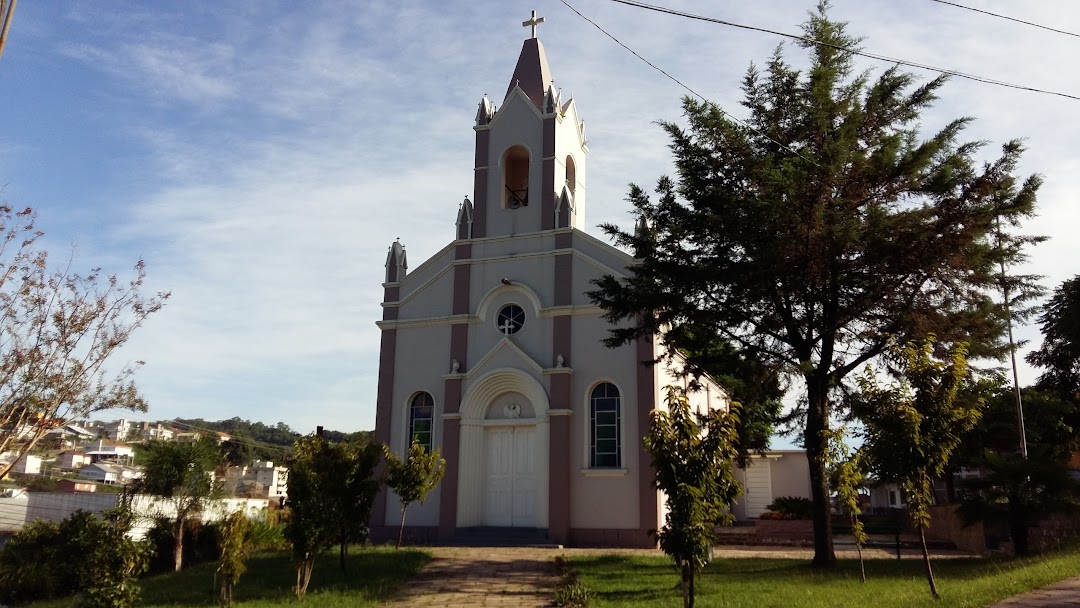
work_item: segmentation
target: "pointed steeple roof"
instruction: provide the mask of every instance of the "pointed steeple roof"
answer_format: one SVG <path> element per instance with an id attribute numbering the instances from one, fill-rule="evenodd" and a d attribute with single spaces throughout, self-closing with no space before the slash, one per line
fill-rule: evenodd
<path id="1" fill-rule="evenodd" d="M 542 113 L 546 93 L 552 82 L 551 74 L 543 46 L 538 38 L 531 38 L 525 40 L 512 78 L 507 91 L 508 97 L 517 84 L 522 90 Z"/>

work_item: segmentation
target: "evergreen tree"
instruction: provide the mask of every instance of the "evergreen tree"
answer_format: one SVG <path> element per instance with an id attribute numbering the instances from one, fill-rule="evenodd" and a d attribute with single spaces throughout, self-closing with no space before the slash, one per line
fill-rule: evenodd
<path id="1" fill-rule="evenodd" d="M 1043 335 L 1043 343 L 1039 349 L 1028 354 L 1026 361 L 1044 370 L 1039 379 L 1039 387 L 1054 390 L 1076 401 L 1080 401 L 1080 274 L 1060 284 L 1049 300 L 1044 306 L 1038 320 Z"/>
<path id="2" fill-rule="evenodd" d="M 628 194 L 643 229 L 626 231 L 610 224 L 604 229 L 639 258 L 625 279 L 603 276 L 590 296 L 616 327 L 606 342 L 614 347 L 644 336 L 659 335 L 668 353 L 695 354 L 679 337 L 711 335 L 801 381 L 805 386 L 803 444 L 808 453 L 814 512 L 815 565 L 834 564 L 825 462 L 834 400 L 850 374 L 884 353 L 891 335 L 904 342 L 934 332 L 942 345 L 969 341 L 972 357 L 1003 357 L 1006 307 L 991 297 L 1002 286 L 1001 266 L 1021 262 L 1025 246 L 1041 239 L 1014 233 L 1020 221 L 1033 214 L 1039 177 L 1015 178 L 1022 148 L 1018 140 L 1006 143 L 1000 158 L 979 167 L 980 143 L 959 142 L 969 118 L 959 118 L 923 140 L 920 135 L 919 115 L 931 105 L 947 77 L 920 84 L 894 67 L 874 77 L 854 70 L 852 50 L 859 42 L 843 24 L 829 19 L 824 1 L 803 26 L 811 64 L 804 73 L 788 65 L 779 49 L 761 71 L 751 65 L 743 82 L 746 123 L 738 123 L 713 104 L 684 99 L 687 128 L 665 121 L 678 178 L 661 177 L 654 200 L 636 184 Z M 1032 277 L 1008 276 L 1010 294 L 1031 295 Z"/>

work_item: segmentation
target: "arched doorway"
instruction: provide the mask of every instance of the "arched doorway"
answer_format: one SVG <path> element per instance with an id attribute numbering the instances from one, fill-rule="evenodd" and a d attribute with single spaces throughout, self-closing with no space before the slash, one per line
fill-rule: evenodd
<path id="1" fill-rule="evenodd" d="M 458 527 L 482 526 L 542 528 L 548 527 L 548 443 L 549 439 L 548 402 L 546 393 L 535 379 L 518 370 L 504 369 L 488 373 L 467 390 L 461 410 L 458 509 Z"/>

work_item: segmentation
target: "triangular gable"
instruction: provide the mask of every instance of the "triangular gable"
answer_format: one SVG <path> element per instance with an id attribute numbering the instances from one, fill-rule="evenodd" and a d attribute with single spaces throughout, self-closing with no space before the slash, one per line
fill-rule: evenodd
<path id="1" fill-rule="evenodd" d="M 509 367 L 521 369 L 532 372 L 536 376 L 540 376 L 545 369 L 529 355 L 505 336 L 482 358 L 464 374 L 469 378 L 478 377 L 487 371 Z"/>

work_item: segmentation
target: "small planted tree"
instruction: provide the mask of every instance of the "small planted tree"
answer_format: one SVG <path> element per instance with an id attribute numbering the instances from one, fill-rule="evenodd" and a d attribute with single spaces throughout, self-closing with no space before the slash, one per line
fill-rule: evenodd
<path id="1" fill-rule="evenodd" d="M 175 508 L 174 544 L 174 569 L 179 572 L 182 567 L 184 532 L 185 523 L 202 510 L 204 500 L 215 498 L 221 494 L 220 483 L 215 482 L 212 474 L 221 461 L 220 449 L 216 438 L 202 437 L 194 442 L 174 442 L 152 441 L 147 444 L 143 458 L 144 474 L 136 486 L 137 490 L 163 498 Z"/>
<path id="2" fill-rule="evenodd" d="M 728 508 L 742 491 L 733 474 L 733 460 L 737 457 L 738 425 L 737 414 L 714 411 L 698 419 L 691 410 L 686 393 L 669 385 L 666 389 L 667 411 L 653 410 L 644 443 L 655 471 L 654 486 L 666 494 L 668 509 L 663 527 L 656 533 L 661 549 L 673 559 L 680 573 L 684 608 L 693 608 L 695 575 L 706 564 L 710 550 L 715 542 L 715 528 L 720 525 L 729 524 L 733 517 Z"/>
<path id="3" fill-rule="evenodd" d="M 967 345 L 962 343 L 955 346 L 945 362 L 934 358 L 934 336 L 920 342 L 910 342 L 902 346 L 894 345 L 889 351 L 888 358 L 902 380 L 897 383 L 882 384 L 872 368 L 859 379 L 860 393 L 853 400 L 853 408 L 864 423 L 864 450 L 880 478 L 897 479 L 906 491 L 909 511 L 920 538 L 927 580 L 933 597 L 939 597 L 926 544 L 925 533 L 930 524 L 929 506 L 933 503 L 932 480 L 942 475 L 951 455 L 963 437 L 979 420 L 984 404 L 983 398 L 957 399 L 961 388 L 968 380 Z"/>
<path id="4" fill-rule="evenodd" d="M 337 538 L 339 545 L 339 560 L 341 571 L 345 574 L 347 549 L 349 543 L 366 542 L 368 537 L 368 524 L 374 502 L 382 482 L 376 474 L 376 469 L 381 461 L 383 452 L 382 445 L 378 442 L 366 440 L 355 440 L 350 442 L 336 445 L 339 463 L 333 472 L 342 477 L 334 489 L 338 504 L 337 513 Z"/>
<path id="5" fill-rule="evenodd" d="M 867 539 L 863 524 L 859 517 L 862 513 L 858 489 L 866 480 L 861 467 L 859 452 L 851 453 L 844 439 L 847 430 L 842 427 L 831 432 L 832 434 L 828 459 L 834 471 L 834 488 L 837 494 L 837 504 L 844 511 L 850 520 L 851 530 L 857 549 L 860 565 L 860 579 L 862 583 L 866 582 L 865 566 L 862 548 Z"/>
<path id="6" fill-rule="evenodd" d="M 445 474 L 445 463 L 437 449 L 428 454 L 424 446 L 414 439 L 411 443 L 407 457 L 403 460 L 388 448 L 384 449 L 387 461 L 386 476 L 386 485 L 392 489 L 402 502 L 401 520 L 396 547 L 400 548 L 402 542 L 407 508 L 414 502 L 423 503 L 429 492 L 437 486 Z"/>
<path id="7" fill-rule="evenodd" d="M 293 559 L 297 570 L 294 591 L 298 601 L 302 601 L 310 581 L 315 559 L 318 553 L 329 548 L 336 537 L 336 501 L 328 486 L 325 473 L 332 461 L 329 455 L 330 445 L 320 436 L 308 436 L 295 441 L 289 467 L 290 471 L 287 504 L 289 511 L 285 527 L 285 537 L 291 543 Z"/>
<path id="8" fill-rule="evenodd" d="M 236 511 L 225 518 L 221 528 L 220 549 L 220 557 L 217 571 L 220 587 L 222 605 L 228 607 L 233 606 L 233 589 L 246 569 L 246 561 L 249 551 L 247 536 L 251 527 L 250 522 L 243 511 Z"/>

